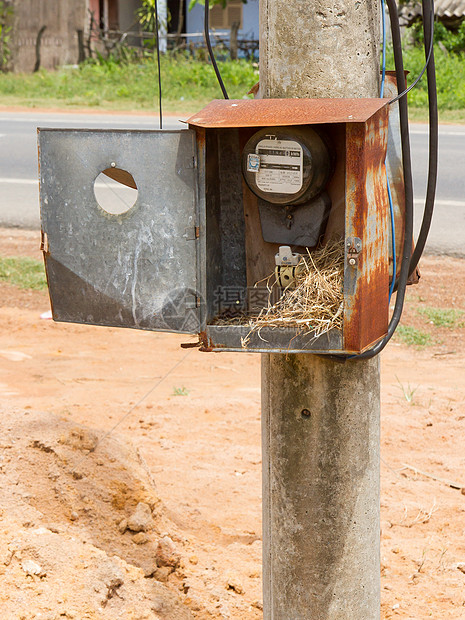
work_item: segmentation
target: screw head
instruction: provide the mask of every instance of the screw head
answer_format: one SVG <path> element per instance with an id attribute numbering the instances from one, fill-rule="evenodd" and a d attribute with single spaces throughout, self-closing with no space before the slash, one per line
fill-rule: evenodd
<path id="1" fill-rule="evenodd" d="M 110 164 L 112 168 L 115 168 L 116 167 L 116 163 L 115 162 L 111 162 L 111 164 Z"/>
<path id="2" fill-rule="evenodd" d="M 351 266 L 354 266 L 356 264 L 356 260 L 354 258 L 350 258 L 352 259 L 348 259 L 350 260 L 348 261 Z"/>

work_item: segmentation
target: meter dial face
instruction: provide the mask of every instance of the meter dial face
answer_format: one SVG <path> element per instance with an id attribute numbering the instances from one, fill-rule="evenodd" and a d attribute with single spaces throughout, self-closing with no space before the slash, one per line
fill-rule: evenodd
<path id="1" fill-rule="evenodd" d="M 285 205 L 301 204 L 310 200 L 319 194 L 324 188 L 332 171 L 331 155 L 328 146 L 318 131 L 308 126 L 298 127 L 276 127 L 258 130 L 248 141 L 244 148 L 242 160 L 242 168 L 245 181 L 253 193 L 269 203 Z"/>
<path id="2" fill-rule="evenodd" d="M 298 142 L 290 140 L 281 140 L 269 138 L 259 141 L 255 149 L 256 153 L 259 157 L 259 168 L 256 174 L 256 183 L 258 188 L 264 192 L 270 192 L 282 194 L 295 194 L 301 190 L 303 183 L 303 150 L 301 146 Z"/>

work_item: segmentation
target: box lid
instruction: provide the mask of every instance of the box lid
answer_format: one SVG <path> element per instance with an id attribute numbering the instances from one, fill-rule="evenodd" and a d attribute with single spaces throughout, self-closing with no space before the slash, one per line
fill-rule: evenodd
<path id="1" fill-rule="evenodd" d="M 280 99 L 214 100 L 199 112 L 190 117 L 187 121 L 188 125 L 206 128 L 223 128 L 246 127 L 301 125 L 306 124 L 341 123 L 364 123 L 377 112 L 389 103 L 388 99 L 370 98 L 357 99 L 341 98 L 322 98 L 318 99 Z"/>

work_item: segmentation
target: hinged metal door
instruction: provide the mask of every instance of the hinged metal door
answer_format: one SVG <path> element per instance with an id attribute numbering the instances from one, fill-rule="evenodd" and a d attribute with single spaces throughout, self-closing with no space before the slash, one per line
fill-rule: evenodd
<path id="1" fill-rule="evenodd" d="M 171 131 L 71 130 L 39 129 L 39 142 L 41 213 L 44 238 L 44 254 L 53 315 L 56 320 L 100 325 L 192 333 L 199 333 L 201 297 L 198 284 L 198 251 L 199 223 L 196 203 L 195 134 L 192 130 Z M 138 193 L 136 203 L 124 213 L 109 212 L 100 206 L 96 196 L 98 186 L 104 187 L 108 175 L 128 186 L 137 186 Z"/>

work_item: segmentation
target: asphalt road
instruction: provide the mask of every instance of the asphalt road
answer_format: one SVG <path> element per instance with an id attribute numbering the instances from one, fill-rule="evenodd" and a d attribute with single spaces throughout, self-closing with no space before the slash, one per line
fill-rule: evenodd
<path id="1" fill-rule="evenodd" d="M 41 127 L 158 129 L 158 117 L 121 115 L 72 114 L 66 113 L 54 114 L 29 111 L 18 113 L 0 112 L 0 226 L 11 226 L 35 229 L 40 227 L 39 216 L 36 128 Z M 443 125 L 440 129 L 440 158 L 438 187 L 435 214 L 427 248 L 428 252 L 465 257 L 465 126 Z M 427 126 L 418 124 L 411 127 L 412 158 L 414 175 L 415 211 L 415 226 L 418 231 L 421 220 L 422 209 L 426 187 L 428 152 L 428 135 Z M 165 118 L 163 127 L 169 130 L 186 126 L 173 118 Z"/>

